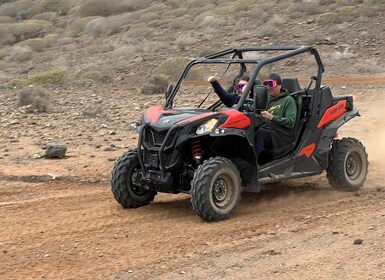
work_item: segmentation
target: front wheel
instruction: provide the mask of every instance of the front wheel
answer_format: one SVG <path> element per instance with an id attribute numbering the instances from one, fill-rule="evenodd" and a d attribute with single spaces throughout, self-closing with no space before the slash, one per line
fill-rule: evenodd
<path id="1" fill-rule="evenodd" d="M 152 190 L 144 188 L 140 183 L 141 170 L 138 157 L 136 151 L 128 151 L 118 158 L 116 161 L 112 171 L 111 182 L 111 189 L 113 194 L 115 198 L 123 207 L 128 208 L 135 208 L 143 206 L 148 204 L 154 199 L 156 192 Z"/>
<path id="2" fill-rule="evenodd" d="M 334 141 L 329 154 L 329 164 L 327 170 L 327 177 L 331 185 L 336 188 L 343 191 L 354 191 L 362 187 L 367 175 L 368 169 L 368 157 L 364 145 L 359 140 L 352 138 L 342 138 L 344 139 Z"/>
<path id="3" fill-rule="evenodd" d="M 215 157 L 206 161 L 197 169 L 191 182 L 191 202 L 194 210 L 204 221 L 219 221 L 227 219 L 235 210 L 239 203 L 241 196 L 241 181 L 238 169 L 230 160 L 220 157 Z"/>

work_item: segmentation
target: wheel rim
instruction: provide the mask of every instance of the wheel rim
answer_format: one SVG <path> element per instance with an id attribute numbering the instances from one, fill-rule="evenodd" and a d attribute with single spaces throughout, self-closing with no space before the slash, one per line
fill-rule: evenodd
<path id="1" fill-rule="evenodd" d="M 357 153 L 355 152 L 348 155 L 346 162 L 346 173 L 349 179 L 351 180 L 355 180 L 360 176 L 362 167 L 362 161 L 360 155 Z"/>
<path id="2" fill-rule="evenodd" d="M 227 176 L 221 175 L 216 178 L 213 184 L 212 192 L 213 200 L 214 204 L 219 208 L 226 208 L 232 201 L 233 187 L 233 183 L 231 179 Z"/>
<path id="3" fill-rule="evenodd" d="M 137 168 L 136 167 L 133 171 L 131 178 L 131 188 L 134 194 L 139 196 L 144 195 L 147 191 L 147 190 L 141 187 L 140 184 L 139 178 L 141 177 L 141 169 Z"/>

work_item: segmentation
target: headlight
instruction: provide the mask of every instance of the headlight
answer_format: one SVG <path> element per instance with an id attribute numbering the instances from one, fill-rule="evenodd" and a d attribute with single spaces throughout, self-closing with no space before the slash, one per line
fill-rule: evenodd
<path id="1" fill-rule="evenodd" d="M 218 120 L 214 118 L 212 119 L 211 119 L 202 124 L 197 128 L 196 133 L 197 134 L 199 135 L 212 132 L 216 125 L 218 121 Z"/>

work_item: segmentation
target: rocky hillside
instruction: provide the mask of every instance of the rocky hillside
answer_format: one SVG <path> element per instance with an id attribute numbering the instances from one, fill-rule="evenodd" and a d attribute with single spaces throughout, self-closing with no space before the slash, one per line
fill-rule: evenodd
<path id="1" fill-rule="evenodd" d="M 88 86 L 114 86 L 134 85 L 141 81 L 148 79 L 159 64 L 167 59 L 181 56 L 191 58 L 227 48 L 267 45 L 314 45 L 320 50 L 328 75 L 365 75 L 385 72 L 385 58 L 382 54 L 384 50 L 385 36 L 384 18 L 385 0 L 303 0 L 275 1 L 261 0 L 257 1 L 245 0 L 236 1 L 200 0 L 173 0 L 153 1 L 117 0 L 113 1 L 103 0 L 19 0 L 17 1 L 0 1 L 0 82 L 3 88 L 17 88 L 32 84 L 79 87 Z"/>

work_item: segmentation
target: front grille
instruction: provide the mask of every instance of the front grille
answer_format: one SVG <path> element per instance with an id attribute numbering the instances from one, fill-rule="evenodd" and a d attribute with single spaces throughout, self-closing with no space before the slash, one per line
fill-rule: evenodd
<path id="1" fill-rule="evenodd" d="M 152 146 L 160 146 L 163 142 L 164 138 L 165 138 L 168 131 L 157 131 L 151 128 L 147 128 L 146 130 L 145 137 L 145 142 Z"/>
<path id="2" fill-rule="evenodd" d="M 177 131 L 175 130 L 172 131 L 167 139 L 166 138 L 168 130 L 158 131 L 150 127 L 146 127 L 144 134 L 144 139 L 143 143 L 144 151 L 143 159 L 146 167 L 150 167 L 158 169 L 160 168 L 160 163 L 159 159 L 160 149 L 164 142 L 166 141 L 163 152 L 162 156 L 162 160 L 166 168 L 170 165 L 172 158 L 174 147 L 173 147 L 176 137 Z"/>

